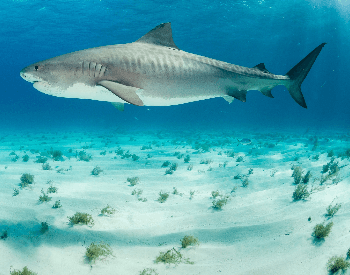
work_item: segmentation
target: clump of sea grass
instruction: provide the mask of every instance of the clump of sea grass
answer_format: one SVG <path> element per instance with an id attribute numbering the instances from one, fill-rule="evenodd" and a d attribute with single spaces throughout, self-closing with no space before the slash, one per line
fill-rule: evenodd
<path id="1" fill-rule="evenodd" d="M 299 184 L 301 182 L 302 178 L 303 170 L 301 166 L 293 166 L 292 168 L 293 172 L 292 176 L 294 179 L 294 184 Z"/>
<path id="2" fill-rule="evenodd" d="M 177 170 L 178 166 L 178 164 L 176 163 L 172 163 L 169 168 L 165 171 L 165 174 L 172 174 Z"/>
<path id="3" fill-rule="evenodd" d="M 132 186 L 134 186 L 139 183 L 140 179 L 137 177 L 130 177 L 132 178 L 128 177 L 127 180 L 130 184 Z"/>
<path id="4" fill-rule="evenodd" d="M 46 233 L 49 229 L 49 226 L 47 222 L 42 222 L 41 225 L 40 229 L 40 233 L 42 234 Z"/>
<path id="5" fill-rule="evenodd" d="M 110 206 L 108 204 L 106 207 L 101 210 L 101 215 L 105 216 L 112 215 L 114 214 L 116 210 Z"/>
<path id="6" fill-rule="evenodd" d="M 90 263 L 94 263 L 95 261 L 99 259 L 108 257 L 108 256 L 112 255 L 112 250 L 108 244 L 103 243 L 95 244 L 94 242 L 92 243 L 91 243 L 89 247 L 87 247 L 85 255 L 87 259 Z"/>
<path id="7" fill-rule="evenodd" d="M 327 212 L 326 216 L 331 217 L 333 217 L 338 211 L 341 207 L 341 204 L 336 204 L 335 206 L 329 205 L 327 208 Z"/>
<path id="8" fill-rule="evenodd" d="M 183 255 L 178 251 L 174 248 L 171 249 L 165 252 L 160 252 L 159 256 L 156 258 L 155 263 L 174 264 L 176 265 L 182 262 L 189 264 L 193 264 L 194 263 L 188 260 L 190 259 L 186 258 L 183 258 Z"/>
<path id="9" fill-rule="evenodd" d="M 302 182 L 305 184 L 307 184 L 309 181 L 312 175 L 310 171 L 308 171 L 302 179 Z"/>
<path id="10" fill-rule="evenodd" d="M 80 161 L 84 161 L 89 162 L 92 158 L 92 156 L 87 154 L 85 151 L 81 151 L 77 154 L 79 155 L 77 156 Z"/>
<path id="11" fill-rule="evenodd" d="M 219 197 L 212 202 L 213 206 L 214 209 L 217 210 L 222 210 L 222 207 L 226 205 L 228 201 L 229 197 L 227 196 L 220 195 L 220 197 Z"/>
<path id="12" fill-rule="evenodd" d="M 62 151 L 58 150 L 52 150 L 48 153 L 51 153 L 51 155 L 54 161 L 60 161 L 60 160 L 62 161 L 63 159 L 63 155 Z"/>
<path id="13" fill-rule="evenodd" d="M 72 225 L 79 224 L 88 225 L 92 226 L 94 224 L 94 220 L 93 220 L 92 216 L 86 213 L 85 213 L 78 212 L 73 215 L 74 216 L 68 217 L 69 221 Z"/>
<path id="14" fill-rule="evenodd" d="M 52 170 L 52 167 L 48 164 L 50 163 L 43 163 L 42 165 L 42 169 L 45 170 Z"/>
<path id="15" fill-rule="evenodd" d="M 22 157 L 23 162 L 28 162 L 29 158 L 29 156 L 27 154 Z"/>
<path id="16" fill-rule="evenodd" d="M 164 161 L 161 167 L 161 168 L 166 167 L 167 167 L 172 163 L 169 161 L 165 161 L 165 163 Z"/>
<path id="17" fill-rule="evenodd" d="M 13 192 L 13 196 L 15 196 L 19 195 L 19 190 L 16 188 L 14 188 Z"/>
<path id="18" fill-rule="evenodd" d="M 33 184 L 34 182 L 34 175 L 32 175 L 28 173 L 23 173 L 20 179 L 21 182 L 20 185 L 22 188 L 26 187 L 30 184 Z"/>
<path id="19" fill-rule="evenodd" d="M 6 230 L 1 234 L 0 239 L 4 240 L 7 239 L 8 235 L 8 231 Z"/>
<path id="20" fill-rule="evenodd" d="M 159 275 L 156 271 L 155 269 L 147 268 L 146 269 L 142 269 L 144 270 L 140 272 L 139 275 Z"/>
<path id="21" fill-rule="evenodd" d="M 314 229 L 313 234 L 314 237 L 318 239 L 322 239 L 328 236 L 331 231 L 332 225 L 333 227 L 333 222 L 331 222 L 326 225 L 322 224 L 317 224 Z"/>
<path id="22" fill-rule="evenodd" d="M 242 186 L 244 187 L 248 187 L 249 183 L 249 182 L 248 178 L 244 179 L 242 182 Z"/>
<path id="23" fill-rule="evenodd" d="M 91 172 L 92 175 L 97 176 L 102 172 L 104 171 L 98 166 L 96 166 Z"/>
<path id="24" fill-rule="evenodd" d="M 195 237 L 191 235 L 188 235 L 184 236 L 184 238 L 180 240 L 182 245 L 182 248 L 187 248 L 185 247 L 197 245 L 199 244 L 198 238 Z"/>
<path id="25" fill-rule="evenodd" d="M 307 185 L 305 184 L 298 184 L 296 187 L 295 191 L 293 193 L 293 197 L 294 201 L 303 200 L 307 199 L 310 195 L 310 194 L 307 189 Z"/>
<path id="26" fill-rule="evenodd" d="M 346 270 L 350 265 L 350 263 L 346 261 L 346 259 L 342 257 L 338 256 L 334 256 L 330 258 L 327 264 L 327 267 L 328 269 L 332 274 L 335 273 L 340 270 Z"/>
<path id="27" fill-rule="evenodd" d="M 58 189 L 58 188 L 51 185 L 47 190 L 47 193 L 57 193 Z"/>
<path id="28" fill-rule="evenodd" d="M 50 197 L 46 194 L 45 193 L 42 189 L 41 192 L 42 193 L 39 197 L 39 201 L 42 202 L 46 202 L 51 201 L 52 197 Z"/>
<path id="29" fill-rule="evenodd" d="M 14 270 L 10 272 L 10 275 L 36 275 L 38 274 L 31 271 L 26 267 L 28 266 L 25 266 L 22 271 L 18 270 Z"/>
<path id="30" fill-rule="evenodd" d="M 55 202 L 52 208 L 61 208 L 62 206 L 60 200 L 59 200 Z"/>
<path id="31" fill-rule="evenodd" d="M 158 202 L 163 203 L 168 199 L 169 195 L 169 193 L 161 192 L 159 192 L 159 196 L 158 200 L 157 198 Z"/>

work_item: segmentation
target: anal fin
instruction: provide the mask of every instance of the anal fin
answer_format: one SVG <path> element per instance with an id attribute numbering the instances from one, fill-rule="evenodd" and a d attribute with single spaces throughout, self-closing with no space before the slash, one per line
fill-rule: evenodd
<path id="1" fill-rule="evenodd" d="M 272 98 L 274 98 L 271 91 L 273 90 L 269 88 L 263 88 L 262 90 L 261 88 L 261 93 L 266 96 Z"/>
<path id="2" fill-rule="evenodd" d="M 243 102 L 246 102 L 246 98 L 247 90 L 239 90 L 234 88 L 228 87 L 226 89 L 227 96 L 228 95 L 237 99 Z"/>
<path id="3" fill-rule="evenodd" d="M 98 84 L 106 88 L 116 95 L 117 96 L 127 102 L 134 105 L 140 106 L 144 106 L 143 102 L 142 101 L 136 93 L 136 91 L 140 89 L 139 88 L 128 86 L 116 82 L 105 80 L 101 80 L 103 81 L 98 82 Z"/>

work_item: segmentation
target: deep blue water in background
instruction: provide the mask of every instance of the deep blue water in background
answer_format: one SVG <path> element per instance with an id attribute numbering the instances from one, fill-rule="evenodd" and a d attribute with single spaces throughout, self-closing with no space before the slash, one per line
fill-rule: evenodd
<path id="1" fill-rule="evenodd" d="M 234 1 L 197 0 L 193 1 L 144 0 L 140 1 L 122 0 L 48 1 L 44 0 L 16 1 L 2 0 L 0 14 L 0 31 L 1 53 L 0 76 L 0 131 L 40 129 L 48 130 L 101 128 L 108 129 L 192 129 L 235 130 L 241 127 L 252 129 L 295 129 L 303 131 L 309 128 L 320 131 L 329 130 L 349 129 L 350 115 L 348 86 L 350 66 L 349 35 L 350 1 L 260 0 Z M 304 109 L 294 102 L 285 88 L 281 86 L 273 90 L 274 99 L 267 98 L 257 91 L 248 92 L 246 104 L 235 100 L 231 105 L 221 98 L 168 107 L 138 107 L 127 104 L 124 112 L 117 111 L 110 103 L 86 100 L 58 98 L 43 94 L 34 89 L 31 84 L 21 79 L 19 73 L 22 68 L 35 62 L 77 50 L 98 46 L 133 42 L 162 22 L 171 22 L 175 44 L 182 50 L 243 66 L 252 67 L 263 61 L 269 71 L 276 74 L 284 74 L 322 42 L 327 43 L 301 87 L 309 109 Z"/>

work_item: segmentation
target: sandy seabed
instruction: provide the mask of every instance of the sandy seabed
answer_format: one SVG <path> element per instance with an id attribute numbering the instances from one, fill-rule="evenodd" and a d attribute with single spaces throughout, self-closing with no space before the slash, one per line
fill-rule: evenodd
<path id="1" fill-rule="evenodd" d="M 39 275 L 54 274 L 71 275 L 86 274 L 139 274 L 146 268 L 154 269 L 159 274 L 207 274 L 328 274 L 327 263 L 332 256 L 345 256 L 350 246 L 350 202 L 349 163 L 350 135 L 345 133 L 331 133 L 320 136 L 310 133 L 301 134 L 285 133 L 236 133 L 172 132 L 161 131 L 153 132 L 112 131 L 108 132 L 45 132 L 0 134 L 0 235 L 7 231 L 7 237 L 0 240 L 0 275 L 7 275 L 15 269 L 20 270 L 25 266 Z M 306 186 L 310 195 L 306 200 L 294 201 L 292 196 L 296 187 L 292 174 L 294 166 L 302 166 L 304 176 L 309 170 L 312 176 Z M 90 263 L 85 256 L 86 249 L 92 242 L 109 244 L 113 255 Z M 194 263 L 190 265 L 184 261 L 178 264 L 155 263 L 156 256 L 173 248 Z M 316 224 L 334 222 L 330 235 L 322 240 L 316 239 L 312 234 Z M 87 213 L 95 220 L 93 225 L 71 225 L 68 218 L 78 212 Z M 324 165 L 332 161 L 333 152 L 333 163 L 337 163 L 339 171 L 321 183 L 328 172 L 322 173 Z M 199 239 L 199 245 L 181 248 L 181 239 L 186 235 L 191 235 Z M 20 178 L 25 172 L 34 176 L 34 182 L 21 189 Z M 332 217 L 325 216 L 328 205 L 342 204 L 340 210 Z M 40 203 L 39 198 L 51 186 L 56 187 L 58 192 L 47 194 L 52 200 Z M 177 164 L 177 168 L 171 175 L 162 164 L 167 161 Z M 101 210 L 108 205 L 116 210 L 113 215 L 101 215 Z M 46 158 L 51 170 L 43 170 L 43 164 L 35 162 L 41 157 Z M 212 204 L 219 199 L 226 200 L 221 209 L 215 209 Z M 170 196 L 162 204 L 158 200 L 160 191 Z M 126 179 L 138 176 L 139 182 L 133 187 Z M 52 156 L 54 150 L 61 151 L 63 155 L 55 161 Z M 46 222 L 50 228 L 44 233 L 40 232 L 42 222 Z M 88 161 L 80 160 L 81 151 L 92 158 Z M 99 175 L 92 175 L 92 170 L 98 166 L 102 171 Z M 63 207 L 53 208 L 53 204 L 59 200 Z M 212 191 L 218 191 L 220 195 L 214 199 Z M 22 161 L 25 155 L 29 155 L 29 161 Z M 135 189 L 143 194 L 132 195 Z M 188 154 L 190 159 L 187 164 L 184 160 Z M 20 193 L 14 197 L 14 189 Z"/>

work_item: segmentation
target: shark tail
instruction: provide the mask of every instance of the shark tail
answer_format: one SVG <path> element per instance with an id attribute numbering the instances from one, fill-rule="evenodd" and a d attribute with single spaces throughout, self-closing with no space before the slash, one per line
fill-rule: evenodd
<path id="1" fill-rule="evenodd" d="M 301 85 L 314 63 L 317 57 L 326 43 L 322 43 L 311 52 L 303 59 L 296 65 L 286 74 L 290 79 L 289 83 L 285 85 L 293 99 L 302 107 L 307 108 L 307 106 L 303 95 L 301 91 Z"/>

